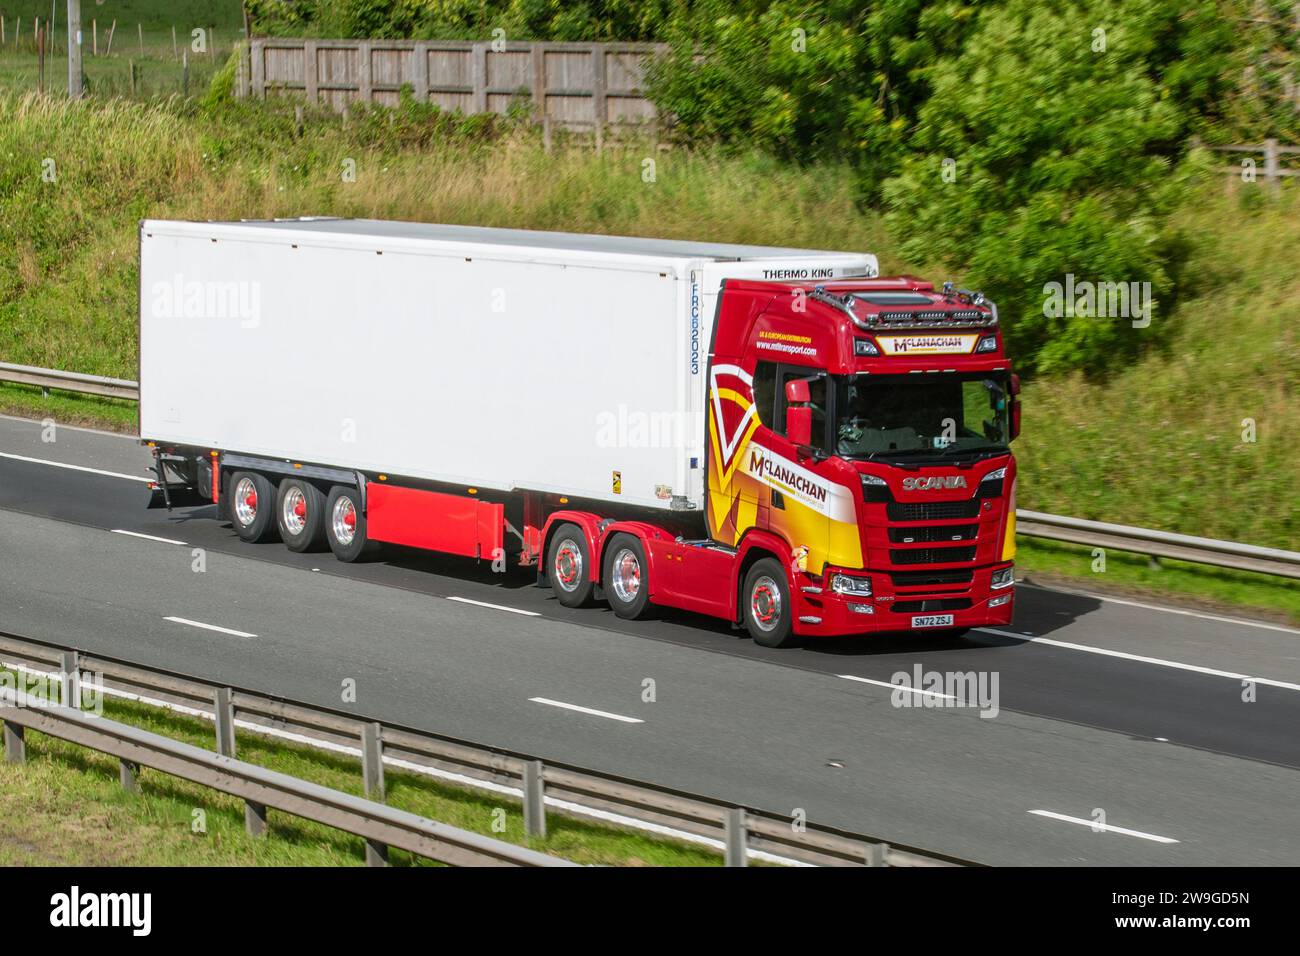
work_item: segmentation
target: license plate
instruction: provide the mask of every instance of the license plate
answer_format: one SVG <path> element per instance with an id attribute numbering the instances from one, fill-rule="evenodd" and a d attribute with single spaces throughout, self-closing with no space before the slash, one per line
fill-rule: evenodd
<path id="1" fill-rule="evenodd" d="M 913 616 L 911 620 L 911 626 L 914 628 L 922 628 L 952 626 L 955 617 L 951 614 L 944 614 L 942 615 L 933 615 Z"/>

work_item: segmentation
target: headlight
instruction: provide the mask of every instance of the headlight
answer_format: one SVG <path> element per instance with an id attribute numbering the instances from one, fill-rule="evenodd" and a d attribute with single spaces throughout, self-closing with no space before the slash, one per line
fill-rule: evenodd
<path id="1" fill-rule="evenodd" d="M 991 589 L 1001 589 L 1011 586 L 1014 582 L 1014 566 L 1012 566 L 993 572 L 991 579 Z"/>
<path id="2" fill-rule="evenodd" d="M 1007 470 L 1005 466 L 989 473 L 981 480 L 978 491 L 979 498 L 994 498 L 1002 496 L 1005 477 Z"/>
<path id="3" fill-rule="evenodd" d="M 887 503 L 893 500 L 887 482 L 882 478 L 868 474 L 861 474 L 864 501 L 868 503 Z"/>
<path id="4" fill-rule="evenodd" d="M 996 351 L 997 347 L 997 340 L 996 336 L 987 336 L 980 339 L 976 349 L 976 354 Z"/>
<path id="5" fill-rule="evenodd" d="M 867 577 L 858 577 L 841 574 L 836 574 L 832 576 L 831 586 L 834 593 L 857 596 L 868 596 L 872 595 L 871 579 Z"/>

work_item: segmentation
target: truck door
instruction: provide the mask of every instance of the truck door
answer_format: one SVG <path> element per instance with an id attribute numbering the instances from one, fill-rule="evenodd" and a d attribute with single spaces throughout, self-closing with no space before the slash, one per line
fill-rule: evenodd
<path id="1" fill-rule="evenodd" d="M 825 370 L 783 363 L 770 370 L 760 367 L 755 373 L 762 381 L 757 390 L 764 393 L 771 382 L 772 402 L 771 425 L 765 432 L 762 453 L 751 453 L 742 465 L 746 472 L 764 486 L 767 501 L 766 528 L 788 542 L 793 548 L 808 547 L 807 569 L 818 574 L 827 558 L 829 529 L 828 506 L 832 503 L 834 486 L 825 473 L 827 456 L 831 447 L 828 415 L 829 379 Z M 795 441 L 787 428 L 788 388 L 793 381 L 806 384 L 808 402 L 800 404 L 812 412 L 809 442 Z"/>

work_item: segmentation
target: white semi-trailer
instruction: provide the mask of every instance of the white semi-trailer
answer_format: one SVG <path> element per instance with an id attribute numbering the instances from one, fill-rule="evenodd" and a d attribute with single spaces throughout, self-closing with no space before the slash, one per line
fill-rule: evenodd
<path id="1" fill-rule="evenodd" d="M 848 522 L 857 535 L 857 497 L 825 475 L 778 472 L 791 512 L 818 515 L 799 541 L 749 505 L 752 461 L 732 483 L 739 456 L 754 455 L 759 424 L 786 433 L 776 407 L 757 409 L 754 368 L 805 369 L 799 379 L 825 379 L 832 354 L 804 329 L 772 326 L 777 311 L 849 345 L 856 325 L 845 289 L 915 287 L 914 280 L 878 280 L 876 259 L 865 254 L 376 221 L 305 219 L 262 222 L 142 222 L 140 233 L 140 430 L 157 454 L 164 495 L 198 494 L 217 503 L 241 537 L 254 542 L 278 536 L 295 551 L 328 546 L 343 560 L 356 560 L 378 541 L 497 560 L 510 553 L 535 566 L 564 603 L 582 604 L 601 592 L 606 562 L 620 560 L 624 613 L 639 614 L 650 601 L 737 617 L 739 581 L 752 545 L 780 566 L 801 553 L 784 584 L 832 557 L 826 521 Z M 796 420 L 825 412 L 824 381 L 813 396 L 788 402 Z M 966 302 L 957 325 L 990 326 L 988 309 Z M 744 357 L 716 361 L 719 332 L 734 353 L 737 338 L 753 337 Z M 778 617 L 778 639 L 812 625 L 796 626 L 789 597 Z M 933 306 L 939 295 L 911 292 Z"/>

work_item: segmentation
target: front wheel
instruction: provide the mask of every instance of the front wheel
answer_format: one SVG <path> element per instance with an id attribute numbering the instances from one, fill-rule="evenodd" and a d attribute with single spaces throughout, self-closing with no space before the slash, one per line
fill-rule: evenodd
<path id="1" fill-rule="evenodd" d="M 547 564 L 547 576 L 558 601 L 564 607 L 579 608 L 591 604 L 594 588 L 591 572 L 592 568 L 590 553 L 585 535 L 577 525 L 567 523 L 561 525 L 554 531 L 548 551 Z"/>
<path id="2" fill-rule="evenodd" d="M 773 558 L 763 558 L 756 562 L 747 573 L 742 590 L 742 615 L 745 626 L 755 643 L 767 647 L 780 648 L 792 646 L 797 643 L 797 636 L 793 632 L 793 609 L 785 572 L 780 563 Z"/>
<path id="3" fill-rule="evenodd" d="M 635 619 L 645 615 L 649 606 L 649 593 L 646 557 L 641 543 L 634 537 L 624 534 L 616 534 L 608 541 L 604 550 L 605 556 L 602 583 L 603 590 L 611 609 L 619 617 L 625 619 Z"/>

